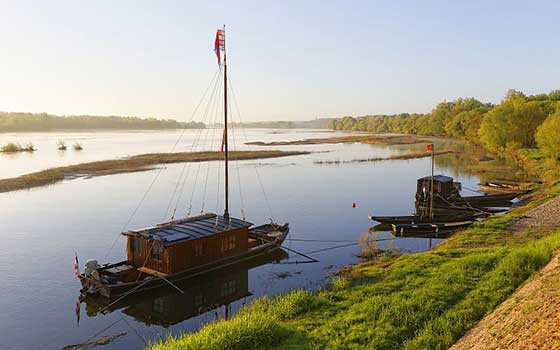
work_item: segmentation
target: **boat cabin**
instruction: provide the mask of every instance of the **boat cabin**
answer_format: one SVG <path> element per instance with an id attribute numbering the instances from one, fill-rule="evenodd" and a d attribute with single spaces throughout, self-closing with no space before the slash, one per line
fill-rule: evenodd
<path id="1" fill-rule="evenodd" d="M 440 196 L 444 198 L 450 198 L 459 194 L 461 184 L 457 182 L 451 177 L 443 175 L 435 175 L 433 178 L 433 182 L 434 186 L 433 193 Z M 432 176 L 427 176 L 417 180 L 417 190 L 416 195 L 417 199 L 427 198 L 431 192 Z"/>
<path id="2" fill-rule="evenodd" d="M 214 214 L 206 214 L 200 216 L 177 220 L 144 229 L 124 232 L 122 234 L 127 237 L 127 256 L 128 264 L 136 268 L 149 269 L 152 274 L 168 275 L 207 264 L 212 262 L 241 254 L 248 250 L 248 241 L 249 227 L 253 225 L 246 221 L 231 217 L 227 218 Z"/>

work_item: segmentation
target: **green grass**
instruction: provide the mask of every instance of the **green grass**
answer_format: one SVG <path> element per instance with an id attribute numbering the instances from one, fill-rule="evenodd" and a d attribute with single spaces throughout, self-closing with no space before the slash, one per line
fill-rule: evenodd
<path id="1" fill-rule="evenodd" d="M 446 349 L 504 300 L 533 273 L 543 267 L 560 247 L 560 231 L 553 233 L 532 232 L 521 234 L 508 231 L 508 227 L 516 213 L 497 218 L 493 218 L 470 229 L 460 232 L 431 251 L 395 257 L 385 257 L 380 260 L 362 263 L 349 268 L 333 279 L 330 287 L 315 293 L 298 291 L 282 296 L 258 299 L 229 321 L 223 321 L 203 327 L 198 333 L 182 335 L 152 344 L 153 349 L 391 349 Z"/>

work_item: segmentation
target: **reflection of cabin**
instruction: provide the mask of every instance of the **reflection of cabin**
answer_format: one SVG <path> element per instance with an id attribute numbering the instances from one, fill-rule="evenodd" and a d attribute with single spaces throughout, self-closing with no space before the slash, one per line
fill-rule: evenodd
<path id="1" fill-rule="evenodd" d="M 457 182 L 454 182 L 452 177 L 447 176 L 443 175 L 435 175 L 433 178 L 434 187 L 433 191 L 434 195 L 438 195 L 444 198 L 450 198 L 458 195 L 460 190 L 461 184 Z M 416 197 L 418 200 L 430 198 L 429 197 L 431 190 L 432 176 L 427 176 L 417 180 L 417 188 Z"/>
<path id="2" fill-rule="evenodd" d="M 207 214 L 201 216 L 178 220 L 145 229 L 125 232 L 122 234 L 128 237 L 127 248 L 128 263 L 137 268 L 144 267 L 161 274 L 171 274 L 240 254 L 248 250 L 248 229 L 252 224 L 243 220 L 232 218 L 226 219 L 222 216 Z"/>
<path id="3" fill-rule="evenodd" d="M 210 274 L 198 279 L 186 281 L 177 285 L 185 292 L 182 294 L 171 288 L 156 294 L 146 297 L 124 309 L 124 313 L 132 316 L 137 320 L 149 325 L 159 325 L 167 327 L 193 317 L 251 295 L 248 289 L 248 271 L 246 267 L 236 270 L 228 270 Z"/>

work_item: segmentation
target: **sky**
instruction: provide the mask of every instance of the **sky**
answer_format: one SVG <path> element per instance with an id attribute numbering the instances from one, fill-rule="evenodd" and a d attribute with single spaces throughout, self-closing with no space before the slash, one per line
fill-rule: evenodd
<path id="1" fill-rule="evenodd" d="M 552 1 L 300 1 L 90 1 L 0 1 L 0 111 L 44 112 L 65 115 L 128 115 L 189 120 L 206 87 L 216 72 L 217 64 L 213 49 L 214 31 L 224 23 L 227 29 L 228 71 L 244 121 L 269 120 L 306 120 L 322 117 L 410 112 L 429 112 L 438 102 L 472 96 L 486 102 L 499 102 L 507 90 L 513 88 L 529 94 L 545 92 L 560 88 L 560 27 L 558 21 L 560 2 Z"/>

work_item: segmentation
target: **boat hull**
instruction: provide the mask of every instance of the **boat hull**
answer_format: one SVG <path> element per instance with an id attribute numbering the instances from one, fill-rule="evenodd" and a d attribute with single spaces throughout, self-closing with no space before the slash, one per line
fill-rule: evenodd
<path id="1" fill-rule="evenodd" d="M 468 227 L 474 223 L 471 221 L 461 221 L 463 222 L 441 223 L 433 223 L 411 224 L 392 224 L 393 231 L 393 235 L 399 237 L 421 237 L 425 235 L 427 237 L 433 235 L 438 235 L 442 238 L 445 238 L 457 230 Z"/>

